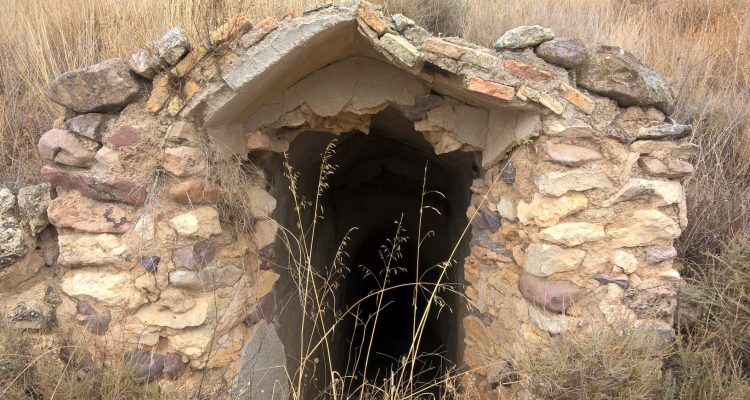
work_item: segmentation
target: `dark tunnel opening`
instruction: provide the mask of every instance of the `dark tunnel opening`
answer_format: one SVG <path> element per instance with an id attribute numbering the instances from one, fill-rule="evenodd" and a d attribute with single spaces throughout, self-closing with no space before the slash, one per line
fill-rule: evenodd
<path id="1" fill-rule="evenodd" d="M 427 308 L 430 293 L 439 279 L 451 289 L 438 291 L 442 300 L 431 305 L 418 351 L 414 374 L 419 387 L 434 382 L 450 368 L 461 365 L 463 336 L 462 324 L 465 308 L 461 300 L 463 278 L 463 260 L 468 253 L 469 236 L 459 240 L 467 222 L 466 212 L 470 201 L 470 184 L 477 174 L 474 155 L 458 151 L 436 156 L 431 145 L 413 128 L 413 124 L 392 108 L 373 117 L 369 134 L 353 132 L 336 136 L 327 133 L 303 132 L 292 142 L 288 155 L 290 163 L 299 174 L 299 191 L 308 199 L 314 199 L 323 150 L 331 140 L 337 140 L 335 154 L 330 161 L 337 166 L 321 199 L 324 216 L 316 233 L 316 264 L 325 265 L 335 257 L 340 240 L 354 227 L 345 248 L 347 273 L 335 290 L 337 312 L 342 312 L 369 295 L 358 307 L 337 326 L 332 342 L 335 350 L 331 356 L 333 369 L 346 376 L 352 376 L 350 384 L 352 390 L 366 377 L 368 381 L 379 384 L 397 368 L 412 346 L 415 313 L 414 284 L 418 279 L 424 284 L 416 297 L 416 318 L 418 323 Z M 386 288 L 397 288 L 384 291 L 374 334 L 371 338 L 378 297 L 374 294 L 383 284 L 388 256 L 397 228 L 398 220 L 403 230 L 399 257 L 391 261 Z M 292 205 L 279 188 L 275 195 L 280 198 L 277 218 L 282 226 L 294 226 Z M 282 334 L 294 347 L 294 327 L 290 326 Z M 439 265 L 452 256 L 452 261 L 444 274 Z M 418 231 L 424 239 L 418 257 L 417 252 Z M 287 307 L 286 318 L 295 318 L 293 307 Z M 430 192 L 424 196 L 424 211 L 420 219 L 423 189 Z M 364 364 L 368 351 L 370 355 L 366 371 Z"/>

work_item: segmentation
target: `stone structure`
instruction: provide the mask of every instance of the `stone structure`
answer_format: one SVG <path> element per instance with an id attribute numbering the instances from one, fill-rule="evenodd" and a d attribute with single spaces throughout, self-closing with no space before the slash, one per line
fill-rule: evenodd
<path id="1" fill-rule="evenodd" d="M 283 259 L 278 224 L 293 229 L 292 210 L 277 155 L 289 151 L 291 161 L 316 174 L 323 142 L 340 136 L 339 154 L 348 170 L 372 162 L 349 175 L 340 187 L 366 186 L 368 178 L 389 171 L 400 180 L 425 166 L 408 164 L 413 153 L 456 175 L 432 181 L 446 192 L 450 218 L 444 235 L 460 241 L 461 221 L 472 225 L 450 277 L 463 284 L 468 304 L 442 324 L 444 346 L 454 364 L 477 369 L 467 380 L 486 392 L 496 391 L 516 354 L 569 330 L 638 328 L 670 337 L 678 275 L 672 244 L 687 224 L 685 199 L 679 179 L 690 173 L 695 146 L 683 140 L 691 130 L 668 119 L 676 101 L 666 81 L 623 49 L 606 46 L 587 47 L 575 39 L 556 38 L 548 28 L 522 27 L 504 34 L 492 50 L 455 38 L 435 37 L 402 15 L 386 16 L 367 1 L 344 6 L 325 5 L 296 18 L 268 18 L 254 23 L 240 16 L 216 30 L 205 44 L 188 41 L 177 27 L 154 44 L 154 51 L 139 50 L 129 61 L 111 60 L 61 76 L 51 85 L 48 96 L 68 111 L 39 141 L 39 151 L 49 162 L 40 172 L 49 183 L 25 188 L 16 194 L 0 189 L 0 274 L 5 320 L 18 329 L 44 330 L 54 323 L 73 327 L 90 340 L 122 343 L 134 352 L 126 358 L 143 369 L 147 379 L 199 379 L 206 373 L 252 393 L 251 399 L 278 397 L 288 389 L 283 364 L 290 361 L 294 323 L 281 301 L 296 297 Z M 229 160 L 256 165 L 239 187 L 210 172 L 211 166 Z M 249 230 L 236 229 L 224 206 L 233 198 L 241 198 L 252 213 Z M 346 201 L 330 212 L 342 217 L 378 211 L 346 211 Z M 350 224 L 373 230 L 377 222 L 372 218 Z M 343 227 L 329 227 L 327 232 L 336 236 Z"/>

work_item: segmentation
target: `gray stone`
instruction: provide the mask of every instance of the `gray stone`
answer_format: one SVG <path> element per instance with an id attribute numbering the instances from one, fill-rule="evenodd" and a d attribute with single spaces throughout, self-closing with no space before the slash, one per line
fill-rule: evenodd
<path id="1" fill-rule="evenodd" d="M 578 85 L 591 91 L 614 99 L 622 106 L 655 106 L 668 115 L 673 112 L 676 100 L 674 93 L 666 80 L 644 64 L 629 52 L 614 46 L 599 46 L 590 51 L 586 62 L 577 69 L 577 81 Z"/>
<path id="2" fill-rule="evenodd" d="M 240 372 L 236 384 L 235 390 L 242 393 L 242 399 L 259 399 L 282 400 L 287 398 L 289 394 L 289 385 L 287 373 L 285 369 L 286 359 L 284 347 L 275 330 L 273 325 L 262 320 L 258 324 L 253 336 L 242 351 Z"/>
<path id="3" fill-rule="evenodd" d="M 415 26 L 415 22 L 411 19 L 399 13 L 393 15 L 392 18 L 397 30 L 402 33 L 408 29 Z"/>
<path id="4" fill-rule="evenodd" d="M 550 40 L 554 38 L 554 33 L 549 29 L 536 25 L 531 26 L 520 26 L 507 31 L 498 39 L 494 45 L 495 48 L 499 50 L 506 49 L 517 49 L 536 46 L 542 43 Z"/>
<path id="5" fill-rule="evenodd" d="M 182 357 L 179 353 L 171 352 L 166 354 L 164 361 L 164 368 L 163 370 L 165 377 L 171 380 L 175 380 L 181 377 L 186 369 L 186 365 L 182 361 Z"/>
<path id="6" fill-rule="evenodd" d="M 154 43 L 154 47 L 159 57 L 166 63 L 170 65 L 175 65 L 190 49 L 190 45 L 186 35 L 180 26 L 175 26 L 167 32 L 158 40 Z"/>
<path id="7" fill-rule="evenodd" d="M 538 56 L 547 62 L 569 68 L 575 68 L 583 64 L 587 59 L 588 51 L 582 40 L 570 38 L 557 38 L 543 43 L 538 46 L 535 51 Z"/>
<path id="8" fill-rule="evenodd" d="M 120 111 L 126 105 L 136 100 L 143 92 L 144 86 L 130 71 L 129 67 L 125 61 L 120 59 L 110 59 L 83 69 L 65 73 L 53 81 L 47 91 L 47 97 L 54 102 L 79 113 L 102 112 L 113 112 Z"/>
<path id="9" fill-rule="evenodd" d="M 69 119 L 66 121 L 66 125 L 69 131 L 101 143 L 101 131 L 104 124 L 112 116 L 96 113 L 86 113 L 88 114 L 79 115 Z"/>
<path id="10" fill-rule="evenodd" d="M 4 187 L 0 187 L 0 215 L 8 214 L 12 211 L 16 204 L 16 199 L 13 193 L 8 188 Z"/>
<path id="11" fill-rule="evenodd" d="M 636 140 L 652 139 L 659 140 L 677 140 L 689 136 L 692 132 L 692 125 L 683 125 L 666 122 L 655 126 L 639 129 Z"/>
<path id="12" fill-rule="evenodd" d="M 482 207 L 478 211 L 474 217 L 471 221 L 472 227 L 479 229 L 486 229 L 491 231 L 495 231 L 499 228 L 501 224 L 500 217 L 495 213 L 486 208 Z"/>
<path id="13" fill-rule="evenodd" d="M 416 99 L 415 104 L 410 106 L 401 106 L 400 109 L 401 113 L 408 119 L 413 122 L 426 119 L 429 111 L 440 106 L 445 102 L 443 97 L 431 94 L 427 94 Z"/>
<path id="14" fill-rule="evenodd" d="M 647 248 L 645 251 L 645 259 L 646 263 L 652 264 L 670 260 L 678 256 L 677 250 L 671 246 L 666 248 Z"/>
<path id="15" fill-rule="evenodd" d="M 623 297 L 624 303 L 637 314 L 639 318 L 670 318 L 674 315 L 677 305 L 677 293 L 675 288 L 671 285 L 665 285 L 641 290 L 630 289 L 626 291 Z"/>
<path id="16" fill-rule="evenodd" d="M 608 275 L 600 274 L 595 274 L 592 278 L 601 284 L 605 285 L 612 283 L 617 285 L 627 290 L 629 287 L 629 281 L 626 279 L 620 279 L 612 277 Z"/>
<path id="17" fill-rule="evenodd" d="M 54 310 L 48 305 L 35 299 L 22 299 L 7 313 L 7 321 L 12 328 L 19 329 L 23 329 L 42 330 L 48 327 L 53 320 Z"/>
<path id="18" fill-rule="evenodd" d="M 157 272 L 159 263 L 160 263 L 161 259 L 160 257 L 155 255 L 147 256 L 142 255 L 139 264 L 148 272 L 154 274 Z"/>
<path id="19" fill-rule="evenodd" d="M 51 200 L 51 185 L 48 183 L 36 184 L 38 185 L 27 186 L 20 189 L 17 196 L 19 208 L 29 221 L 29 227 L 33 235 L 35 235 L 43 230 L 49 223 L 47 215 L 47 207 Z"/>
<path id="20" fill-rule="evenodd" d="M 27 252 L 29 247 L 20 222 L 16 219 L 11 217 L 6 217 L 0 216 L 0 269 L 1 269 L 22 258 Z"/>

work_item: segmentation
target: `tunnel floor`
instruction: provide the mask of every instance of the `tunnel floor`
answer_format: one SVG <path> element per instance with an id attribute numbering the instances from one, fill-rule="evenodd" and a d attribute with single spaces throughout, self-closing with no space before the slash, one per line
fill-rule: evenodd
<path id="1" fill-rule="evenodd" d="M 324 217 L 316 232 L 317 263 L 324 264 L 333 258 L 341 238 L 354 227 L 346 247 L 347 274 L 336 289 L 336 310 L 341 313 L 363 298 L 372 295 L 337 325 L 332 356 L 334 370 L 350 378 L 354 387 L 365 377 L 370 382 L 379 384 L 395 370 L 408 352 L 413 341 L 414 301 L 414 284 L 418 279 L 425 284 L 417 296 L 416 313 L 418 320 L 426 309 L 429 292 L 441 275 L 441 269 L 436 266 L 453 256 L 453 261 L 441 281 L 457 292 L 442 290 L 439 294 L 444 301 L 431 307 L 418 352 L 419 358 L 415 368 L 415 379 L 422 384 L 433 382 L 450 368 L 461 364 L 463 336 L 461 323 L 465 309 L 458 294 L 463 292 L 463 260 L 468 253 L 468 238 L 459 240 L 467 223 L 466 212 L 470 199 L 470 185 L 477 173 L 473 155 L 466 153 L 454 152 L 438 156 L 420 134 L 414 131 L 412 123 L 391 108 L 373 117 L 369 134 L 353 132 L 336 136 L 324 133 L 308 132 L 301 134 L 291 143 L 289 161 L 299 174 L 299 191 L 308 199 L 314 198 L 322 153 L 331 140 L 337 140 L 335 153 L 331 160 L 336 169 L 321 200 Z M 386 288 L 403 287 L 385 290 L 374 333 L 372 329 L 377 307 L 377 296 L 372 296 L 384 283 L 387 254 L 397 230 L 397 221 L 401 221 L 403 239 L 398 258 L 392 262 Z M 419 221 L 423 187 L 431 192 L 424 196 L 424 213 Z M 417 236 L 420 231 L 424 241 L 417 257 Z M 364 365 L 372 335 L 372 346 L 366 371 Z"/>

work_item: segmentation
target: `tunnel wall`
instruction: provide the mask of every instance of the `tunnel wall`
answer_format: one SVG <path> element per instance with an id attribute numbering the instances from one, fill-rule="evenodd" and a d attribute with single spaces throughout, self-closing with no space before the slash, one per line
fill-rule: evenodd
<path id="1" fill-rule="evenodd" d="M 85 340 L 138 352 L 165 379 L 233 386 L 257 399 L 271 387 L 284 394 L 289 385 L 284 367 L 295 348 L 294 320 L 284 319 L 284 311 L 299 307 L 294 284 L 282 265 L 288 259 L 281 233 L 291 229 L 290 198 L 284 196 L 283 153 L 308 131 L 336 135 L 370 132 L 374 117 L 396 111 L 409 126 L 422 137 L 392 136 L 393 140 L 436 154 L 462 152 L 472 156 L 476 169 L 467 210 L 469 251 L 463 263 L 467 315 L 457 323 L 463 332 L 462 362 L 475 371 L 465 381 L 491 393 L 511 370 L 513 357 L 568 331 L 599 332 L 603 329 L 637 328 L 670 340 L 679 274 L 672 243 L 686 226 L 686 206 L 680 178 L 689 173 L 694 146 L 683 140 L 690 128 L 670 121 L 661 78 L 626 52 L 604 46 L 589 49 L 576 68 L 542 60 L 532 47 L 492 51 L 455 38 L 436 38 L 406 19 L 386 17 L 366 1 L 350 6 L 327 6 L 295 19 L 265 19 L 254 26 L 238 17 L 212 34 L 209 48 L 189 43 L 174 30 L 155 44 L 158 57 L 142 50 L 129 62 L 112 60 L 61 76 L 50 88 L 50 96 L 67 110 L 39 142 L 40 154 L 50 161 L 40 173 L 49 183 L 2 195 L 2 273 L 4 317 L 20 330 L 43 333 L 55 325 Z M 631 87 L 615 86 L 623 69 L 630 75 Z"/>

